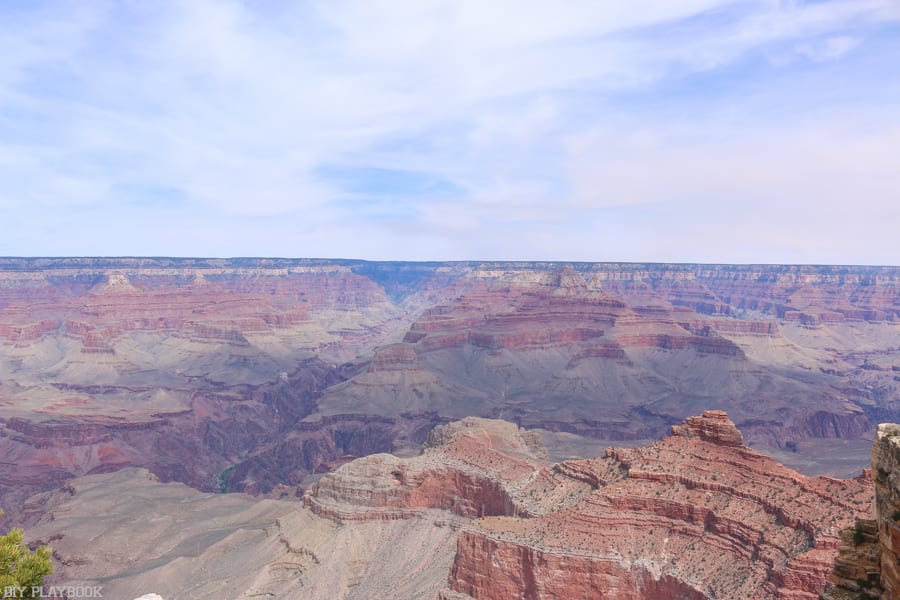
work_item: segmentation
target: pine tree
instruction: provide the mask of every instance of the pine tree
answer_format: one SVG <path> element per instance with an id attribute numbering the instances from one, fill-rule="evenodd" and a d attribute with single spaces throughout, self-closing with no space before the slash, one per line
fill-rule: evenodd
<path id="1" fill-rule="evenodd" d="M 5 535 L 0 536 L 0 593 L 10 586 L 25 588 L 22 598 L 32 598 L 31 589 L 42 585 L 44 577 L 52 573 L 51 552 L 49 548 L 45 546 L 38 547 L 34 552 L 29 551 L 22 543 L 24 535 L 24 530 L 17 528 L 13 528 Z M 4 513 L 0 509 L 0 517 Z"/>

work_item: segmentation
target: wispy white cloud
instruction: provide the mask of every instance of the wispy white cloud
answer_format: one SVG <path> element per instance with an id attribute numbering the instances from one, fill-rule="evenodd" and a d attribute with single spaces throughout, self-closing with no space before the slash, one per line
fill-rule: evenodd
<path id="1" fill-rule="evenodd" d="M 839 58 L 852 50 L 862 41 L 860 38 L 848 36 L 836 36 L 812 42 L 801 43 L 796 46 L 798 52 L 811 60 L 818 61 L 834 60 Z"/>
<path id="2" fill-rule="evenodd" d="M 19 213 L 19 227 L 0 232 L 22 253 L 40 253 L 51 244 L 38 211 L 61 212 L 52 243 L 59 253 L 85 253 L 86 238 L 64 229 L 105 220 L 90 241 L 90 253 L 285 254 L 427 258 L 525 257 L 529 252 L 603 259 L 615 248 L 592 244 L 587 222 L 603 230 L 605 217 L 640 239 L 667 234 L 646 215 L 603 215 L 602 211 L 653 204 L 682 205 L 685 213 L 728 198 L 778 202 L 799 214 L 821 201 L 839 203 L 844 192 L 861 192 L 872 207 L 895 201 L 891 161 L 899 139 L 890 128 L 840 129 L 862 112 L 871 120 L 895 118 L 900 91 L 859 71 L 852 75 L 858 98 L 833 98 L 828 86 L 841 87 L 845 61 L 882 62 L 886 72 L 897 72 L 897 59 L 882 53 L 900 22 L 900 11 L 892 0 L 765 1 L 701 0 L 634 2 L 491 2 L 429 0 L 405 4 L 389 1 L 254 3 L 229 0 L 154 3 L 47 3 L 0 9 L 0 208 Z M 194 232 L 213 222 L 225 241 L 204 235 L 175 242 L 152 234 L 125 240 L 107 233 L 138 217 L 162 227 L 176 217 Z M 381 173 L 378 184 L 361 191 L 357 171 Z M 409 176 L 442 183 L 409 194 Z M 727 261 L 728 248 L 708 248 L 705 257 Z M 404 249 L 391 241 L 397 232 L 416 242 Z M 819 88 L 827 91 L 816 106 L 808 106 Z M 519 249 L 525 239 L 545 240 Z M 290 236 L 279 244 L 272 234 Z"/>

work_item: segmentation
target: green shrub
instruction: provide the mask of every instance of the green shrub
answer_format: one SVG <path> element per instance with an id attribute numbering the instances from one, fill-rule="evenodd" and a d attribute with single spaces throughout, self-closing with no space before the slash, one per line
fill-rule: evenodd
<path id="1" fill-rule="evenodd" d="M 864 534 L 863 530 L 862 525 L 859 521 L 857 521 L 854 532 L 853 540 L 855 545 L 861 544 L 864 540 Z"/>
<path id="2" fill-rule="evenodd" d="M 23 545 L 24 531 L 18 528 L 13 528 L 5 535 L 0 536 L 0 590 L 14 585 L 25 589 L 23 598 L 32 598 L 31 591 L 32 587 L 39 588 L 43 583 L 43 578 L 53 572 L 50 549 L 45 546 L 40 546 L 33 552 Z"/>

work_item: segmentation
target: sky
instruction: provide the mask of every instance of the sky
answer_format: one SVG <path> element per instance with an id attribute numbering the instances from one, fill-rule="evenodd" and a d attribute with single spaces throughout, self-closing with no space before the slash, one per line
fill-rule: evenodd
<path id="1" fill-rule="evenodd" d="M 255 256 L 353 258 L 373 260 L 548 260 L 749 263 L 900 264 L 900 0 L 546 0 L 99 1 L 1 0 L 0 5 L 0 256 Z"/>

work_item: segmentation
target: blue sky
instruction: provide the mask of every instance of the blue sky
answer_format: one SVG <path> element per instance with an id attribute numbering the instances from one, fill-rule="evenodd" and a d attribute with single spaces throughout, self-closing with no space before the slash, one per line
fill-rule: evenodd
<path id="1" fill-rule="evenodd" d="M 0 255 L 132 255 L 333 257 L 420 260 L 587 260 L 900 264 L 900 0 L 739 1 L 685 0 L 532 2 L 497 0 L 400 0 L 80 2 L 15 0 L 0 3 Z"/>

